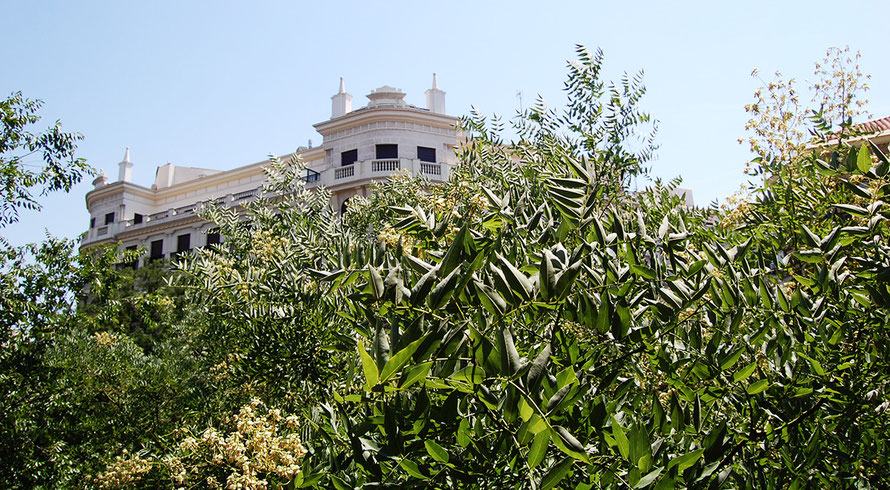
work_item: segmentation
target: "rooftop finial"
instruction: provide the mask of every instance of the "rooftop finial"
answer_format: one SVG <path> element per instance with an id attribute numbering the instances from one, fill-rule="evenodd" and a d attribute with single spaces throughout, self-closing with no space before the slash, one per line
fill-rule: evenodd
<path id="1" fill-rule="evenodd" d="M 125 155 L 123 161 L 126 162 L 130 162 L 130 148 L 128 145 L 126 148 Z"/>
<path id="2" fill-rule="evenodd" d="M 340 76 L 339 92 L 337 93 L 341 94 L 345 94 L 346 93 L 345 89 L 345 85 L 344 78 Z"/>
<path id="3" fill-rule="evenodd" d="M 435 90 L 439 90 L 438 82 L 437 81 L 437 76 L 435 72 L 433 74 L 433 78 L 432 89 Z"/>

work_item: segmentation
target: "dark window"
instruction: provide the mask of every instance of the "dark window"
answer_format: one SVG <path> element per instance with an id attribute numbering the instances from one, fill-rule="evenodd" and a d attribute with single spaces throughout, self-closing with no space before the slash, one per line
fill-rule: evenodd
<path id="1" fill-rule="evenodd" d="M 177 236 L 177 253 L 184 252 L 190 250 L 190 234 L 185 234 Z"/>
<path id="2" fill-rule="evenodd" d="M 95 228 L 96 220 L 95 216 L 94 218 L 93 216 L 90 221 L 90 229 Z"/>
<path id="3" fill-rule="evenodd" d="M 357 160 L 357 148 L 352 150 L 346 151 L 341 153 L 341 166 L 345 166 L 354 164 Z"/>
<path id="4" fill-rule="evenodd" d="M 420 161 L 436 163 L 436 150 L 433 148 L 423 147 L 417 146 L 417 157 Z"/>
<path id="5" fill-rule="evenodd" d="M 155 259 L 159 259 L 164 257 L 163 248 L 163 240 L 156 240 L 151 242 L 150 251 L 150 258 L 154 260 Z"/>
<path id="6" fill-rule="evenodd" d="M 394 159 L 398 158 L 398 144 L 377 144 L 376 147 L 376 159 Z"/>
<path id="7" fill-rule="evenodd" d="M 221 237 L 219 231 L 212 231 L 207 233 L 207 243 L 206 241 L 207 246 L 221 244 Z"/>
<path id="8" fill-rule="evenodd" d="M 135 213 L 134 215 L 133 224 L 141 224 L 143 221 L 143 215 L 139 214 L 140 213 Z"/>
<path id="9" fill-rule="evenodd" d="M 115 213 L 111 212 L 113 213 L 107 213 L 105 216 L 105 226 L 114 222 Z"/>
<path id="10" fill-rule="evenodd" d="M 344 215 L 346 213 L 348 206 L 349 199 L 347 199 L 341 204 L 340 213 L 342 215 Z"/>

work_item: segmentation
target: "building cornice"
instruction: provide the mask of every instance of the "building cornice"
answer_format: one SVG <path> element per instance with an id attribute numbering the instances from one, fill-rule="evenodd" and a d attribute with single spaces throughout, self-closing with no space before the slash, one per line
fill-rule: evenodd
<path id="1" fill-rule="evenodd" d="M 420 123 L 444 129 L 456 129 L 459 118 L 442 114 L 433 113 L 426 110 L 411 107 L 365 108 L 354 111 L 342 116 L 323 122 L 314 125 L 315 129 L 323 136 L 339 131 L 346 130 L 366 124 L 379 121 L 392 122 Z"/>
<path id="2" fill-rule="evenodd" d="M 90 191 L 85 196 L 87 208 L 91 208 L 93 202 L 99 199 L 124 192 L 128 192 L 155 201 L 168 197 L 199 190 L 208 187 L 233 180 L 261 174 L 264 167 L 270 165 L 271 159 L 262 161 L 235 168 L 230 170 L 221 171 L 214 174 L 155 190 L 129 182 L 114 182 Z M 324 154 L 322 146 L 279 156 L 283 161 L 298 155 L 306 162 L 323 158 Z"/>

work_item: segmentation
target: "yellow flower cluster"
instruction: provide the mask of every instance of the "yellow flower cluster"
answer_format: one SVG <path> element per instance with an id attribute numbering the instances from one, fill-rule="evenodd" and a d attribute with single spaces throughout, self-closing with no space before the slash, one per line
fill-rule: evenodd
<path id="1" fill-rule="evenodd" d="M 726 202 L 721 204 L 722 216 L 720 222 L 720 226 L 726 229 L 733 228 L 743 223 L 744 219 L 750 208 L 749 199 L 751 195 L 741 190 L 726 198 Z"/>
<path id="2" fill-rule="evenodd" d="M 401 241 L 404 250 L 411 251 L 415 244 L 415 239 L 412 237 L 402 232 L 395 229 L 392 226 L 388 225 L 382 229 L 378 235 L 378 240 L 392 246 L 396 246 Z"/>
<path id="3" fill-rule="evenodd" d="M 114 462 L 105 469 L 107 470 L 99 474 L 94 479 L 87 477 L 87 481 L 94 481 L 99 488 L 122 488 L 127 487 L 140 480 L 143 476 L 151 471 L 152 467 L 152 459 L 145 459 L 138 455 L 129 456 L 125 449 L 120 456 L 116 457 Z"/>
<path id="4" fill-rule="evenodd" d="M 300 463 L 306 452 L 296 431 L 299 426 L 296 416 L 284 417 L 278 409 L 266 409 L 258 399 L 254 399 L 235 416 L 236 431 L 226 434 L 210 427 L 198 438 L 188 437 L 180 443 L 180 448 L 187 456 L 180 458 L 172 458 L 166 463 L 174 469 L 179 484 L 185 484 L 188 480 L 187 463 L 199 463 L 209 461 L 213 466 L 228 468 L 231 472 L 226 481 L 226 489 L 252 489 L 267 488 L 268 484 L 264 477 L 273 475 L 284 480 L 292 480 L 300 471 Z"/>
<path id="5" fill-rule="evenodd" d="M 119 338 L 117 335 L 106 332 L 96 332 L 94 335 L 96 343 L 100 346 L 105 347 L 113 347 L 118 344 Z"/>
<path id="6" fill-rule="evenodd" d="M 270 478 L 275 483 L 287 483 L 301 472 L 300 464 L 306 452 L 298 434 L 299 424 L 296 416 L 284 416 L 278 409 L 269 409 L 257 399 L 253 399 L 249 404 L 244 406 L 234 418 L 235 431 L 224 433 L 214 428 L 208 428 L 199 437 L 187 436 L 179 443 L 174 454 L 165 456 L 158 462 L 137 456 L 127 457 L 126 451 L 94 479 L 101 488 L 119 488 L 130 486 L 152 470 L 153 465 L 166 467 L 177 486 L 194 486 L 202 484 L 211 488 L 219 488 L 223 486 L 216 477 L 221 474 L 228 474 L 224 484 L 226 489 L 267 489 L 270 485 Z"/>
<path id="7" fill-rule="evenodd" d="M 252 252 L 263 262 L 267 262 L 277 257 L 281 258 L 290 244 L 290 240 L 286 237 L 277 236 L 272 230 L 257 230 L 251 235 Z"/>

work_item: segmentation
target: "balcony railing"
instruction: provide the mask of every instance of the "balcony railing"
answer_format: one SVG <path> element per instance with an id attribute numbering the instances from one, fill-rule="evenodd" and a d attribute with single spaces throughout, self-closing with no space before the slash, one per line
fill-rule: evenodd
<path id="1" fill-rule="evenodd" d="M 344 167 L 336 168 L 334 174 L 335 180 L 340 180 L 346 178 L 351 177 L 355 175 L 355 164 Z"/>
<path id="2" fill-rule="evenodd" d="M 379 160 L 371 160 L 371 172 L 392 172 L 396 171 L 400 169 L 400 159 L 383 159 Z"/>
<path id="3" fill-rule="evenodd" d="M 431 175 L 440 176 L 442 172 L 441 164 L 436 163 L 420 162 L 420 168 L 422 173 L 427 175 Z"/>

